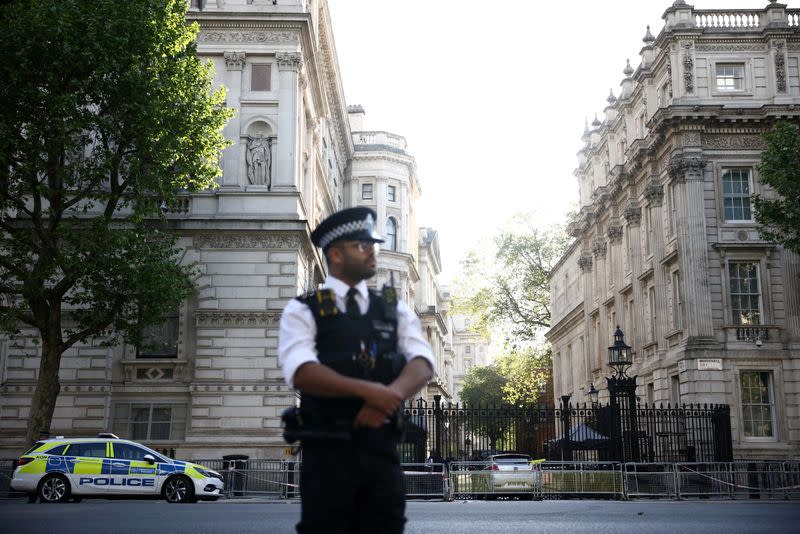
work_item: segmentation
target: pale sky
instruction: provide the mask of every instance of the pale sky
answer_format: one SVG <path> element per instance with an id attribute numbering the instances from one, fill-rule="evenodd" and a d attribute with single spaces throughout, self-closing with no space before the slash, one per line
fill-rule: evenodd
<path id="1" fill-rule="evenodd" d="M 544 223 L 561 222 L 569 208 L 578 202 L 577 180 L 574 176 L 585 118 L 591 123 L 596 112 L 601 121 L 610 88 L 618 96 L 627 58 L 637 68 L 647 24 L 656 37 L 663 27 L 662 16 L 673 0 L 583 0 L 542 2 L 527 0 L 329 0 L 335 39 L 347 104 L 361 104 L 366 110 L 364 129 L 389 131 L 406 137 L 410 154 L 416 158 L 422 192 L 417 223 L 439 230 L 444 282 L 456 276 L 462 255 L 479 239 L 491 235 L 515 213 L 534 210 Z M 697 9 L 764 9 L 768 0 L 699 0 L 689 3 Z"/>

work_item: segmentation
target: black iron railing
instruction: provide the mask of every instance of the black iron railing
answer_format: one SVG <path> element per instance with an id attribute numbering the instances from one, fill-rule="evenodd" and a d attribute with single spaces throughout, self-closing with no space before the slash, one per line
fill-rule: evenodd
<path id="1" fill-rule="evenodd" d="M 565 461 L 684 462 L 730 461 L 732 457 L 730 413 L 728 405 L 638 406 L 631 408 L 620 406 L 580 406 L 515 408 L 482 406 L 470 407 L 453 404 L 428 404 L 420 399 L 405 405 L 406 435 L 400 446 L 401 459 L 405 462 L 444 461 L 476 461 L 498 452 L 517 452 L 529 454 L 534 458 Z"/>

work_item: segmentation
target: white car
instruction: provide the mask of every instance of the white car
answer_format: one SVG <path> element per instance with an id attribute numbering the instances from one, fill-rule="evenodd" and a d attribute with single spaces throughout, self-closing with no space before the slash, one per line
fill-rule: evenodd
<path id="1" fill-rule="evenodd" d="M 112 434 L 101 434 L 96 438 L 51 439 L 38 442 L 17 460 L 11 483 L 12 490 L 39 496 L 42 502 L 63 502 L 72 499 L 78 501 L 83 497 L 113 497 L 120 496 L 161 497 L 171 503 L 195 502 L 199 500 L 217 500 L 224 492 L 224 482 L 220 474 L 197 464 L 170 459 L 136 442 L 120 439 Z"/>
<path id="2" fill-rule="evenodd" d="M 535 475 L 533 467 L 532 459 L 529 455 L 521 454 L 508 453 L 489 456 L 487 459 L 490 463 L 487 469 L 491 471 L 490 477 L 492 490 L 496 493 L 517 492 L 533 492 L 535 485 Z"/>

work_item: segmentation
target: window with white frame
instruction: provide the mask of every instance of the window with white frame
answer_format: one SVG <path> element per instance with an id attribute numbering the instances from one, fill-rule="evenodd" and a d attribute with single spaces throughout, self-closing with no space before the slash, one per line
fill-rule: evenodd
<path id="1" fill-rule="evenodd" d="M 744 63 L 717 63 L 715 67 L 716 69 L 716 90 L 722 92 L 733 92 L 745 90 L 744 79 L 744 74 L 745 68 Z"/>
<path id="2" fill-rule="evenodd" d="M 746 325 L 761 324 L 762 310 L 761 301 L 761 292 L 759 276 L 759 263 L 750 261 L 730 262 L 728 271 L 732 321 L 736 325 Z"/>
<path id="3" fill-rule="evenodd" d="M 371 183 L 365 183 L 363 184 L 362 185 L 362 200 L 372 200 L 373 198 L 373 184 Z"/>
<path id="4" fill-rule="evenodd" d="M 772 371 L 740 371 L 740 385 L 743 433 L 745 438 L 756 439 L 772 439 L 776 438 L 775 427 L 775 414 L 773 396 L 773 382 Z"/>
<path id="5" fill-rule="evenodd" d="M 158 403 L 122 402 L 114 403 L 112 429 L 115 434 L 128 439 L 139 441 L 178 440 L 185 438 L 187 406 L 183 404 Z"/>
<path id="6" fill-rule="evenodd" d="M 395 202 L 396 200 L 396 186 L 392 185 L 388 185 L 387 188 L 387 198 L 389 202 Z"/>
<path id="7" fill-rule="evenodd" d="M 384 246 L 387 250 L 393 251 L 397 251 L 397 221 L 392 217 L 387 218 L 386 231 L 386 238 Z"/>
<path id="8" fill-rule="evenodd" d="M 751 177 L 749 168 L 730 168 L 723 170 L 722 178 L 724 205 L 724 216 L 726 222 L 752 221 L 751 198 Z"/>

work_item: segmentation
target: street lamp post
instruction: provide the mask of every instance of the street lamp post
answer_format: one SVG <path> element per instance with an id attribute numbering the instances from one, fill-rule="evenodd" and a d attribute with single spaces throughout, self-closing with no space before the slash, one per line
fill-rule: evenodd
<path id="1" fill-rule="evenodd" d="M 633 364 L 632 349 L 624 341 L 624 335 L 618 325 L 614 334 L 614 344 L 608 348 L 609 366 L 614 369 L 614 374 L 606 379 L 610 397 L 609 403 L 611 419 L 611 445 L 613 458 L 620 461 L 639 461 L 638 432 L 636 417 L 636 377 L 627 377 L 626 370 Z"/>
<path id="2" fill-rule="evenodd" d="M 561 412 L 562 427 L 563 431 L 562 433 L 563 439 L 561 448 L 562 454 L 562 461 L 572 461 L 572 445 L 570 437 L 571 417 L 571 408 L 569 403 L 571 395 L 567 394 L 561 396 L 562 405 Z"/>

